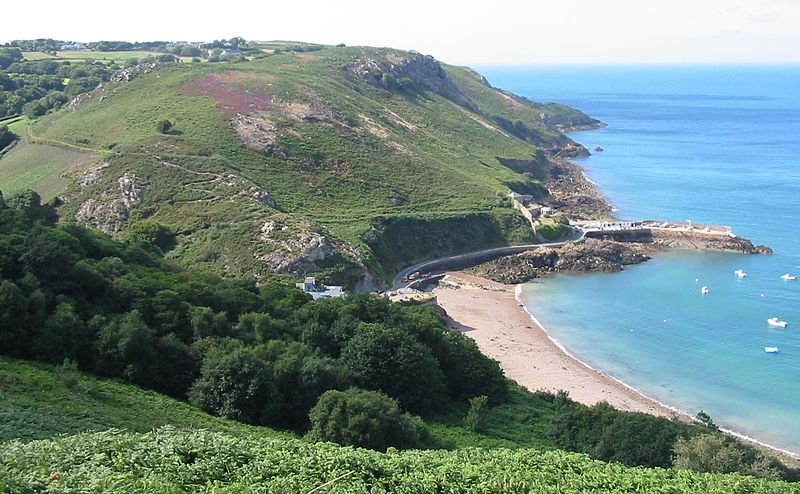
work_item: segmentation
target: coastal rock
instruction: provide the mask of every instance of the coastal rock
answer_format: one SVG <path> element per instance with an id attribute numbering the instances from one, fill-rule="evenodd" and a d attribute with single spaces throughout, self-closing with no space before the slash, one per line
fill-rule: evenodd
<path id="1" fill-rule="evenodd" d="M 596 146 L 593 150 L 596 152 L 603 152 L 604 150 L 605 149 L 600 146 Z"/>
<path id="2" fill-rule="evenodd" d="M 636 230 L 602 231 L 598 232 L 587 232 L 585 237 L 625 243 L 651 244 L 663 247 L 683 249 L 694 249 L 747 254 L 771 254 L 773 250 L 764 245 L 754 246 L 750 240 L 737 236 L 708 233 L 699 230 L 689 231 L 673 231 L 658 229 L 643 228 Z"/>
<path id="3" fill-rule="evenodd" d="M 552 273 L 565 271 L 580 272 L 594 271 L 601 272 L 613 272 L 620 271 L 624 265 L 642 263 L 650 258 L 645 247 L 602 240 L 587 239 L 582 241 L 568 244 L 558 249 L 543 248 L 515 255 L 503 257 L 480 265 L 469 271 L 475 274 L 505 284 L 517 284 Z"/>

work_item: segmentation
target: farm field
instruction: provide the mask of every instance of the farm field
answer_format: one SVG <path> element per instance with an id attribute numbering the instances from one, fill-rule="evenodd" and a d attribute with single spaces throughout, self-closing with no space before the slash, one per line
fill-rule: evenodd
<path id="1" fill-rule="evenodd" d="M 70 169 L 77 169 L 94 161 L 94 155 L 51 145 L 41 144 L 31 144 L 22 140 L 4 155 L 0 163 L 0 190 L 5 194 L 10 194 L 23 189 L 33 189 L 42 196 L 43 200 L 48 200 L 58 195 L 69 185 L 69 180 L 62 175 Z"/>
<path id="2" fill-rule="evenodd" d="M 104 60 L 122 62 L 135 58 L 144 58 L 150 56 L 157 56 L 163 53 L 148 51 L 139 51 L 135 50 L 129 51 L 104 51 L 78 50 L 72 51 L 58 51 L 55 56 L 42 52 L 23 52 L 24 59 L 29 61 L 46 60 L 84 60 L 88 59 L 97 60 Z"/>

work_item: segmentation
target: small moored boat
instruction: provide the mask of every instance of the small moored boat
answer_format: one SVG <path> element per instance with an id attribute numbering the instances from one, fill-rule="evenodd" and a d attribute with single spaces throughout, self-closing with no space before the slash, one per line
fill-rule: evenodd
<path id="1" fill-rule="evenodd" d="M 789 281 L 793 281 L 797 279 L 797 277 L 788 273 L 785 274 L 781 276 L 782 281 L 783 280 Z"/>
<path id="2" fill-rule="evenodd" d="M 767 320 L 768 324 L 771 326 L 785 328 L 788 326 L 788 322 L 780 320 L 776 317 L 772 317 Z"/>
<path id="3" fill-rule="evenodd" d="M 703 286 L 701 289 L 701 294 L 703 294 L 704 295 L 709 293 L 709 288 L 707 286 Z"/>
<path id="4" fill-rule="evenodd" d="M 778 347 L 764 347 L 765 352 L 768 353 L 778 353 L 779 351 Z"/>
<path id="5" fill-rule="evenodd" d="M 734 271 L 735 275 L 740 278 L 743 278 L 747 276 L 747 273 L 745 272 L 741 269 L 738 269 Z"/>

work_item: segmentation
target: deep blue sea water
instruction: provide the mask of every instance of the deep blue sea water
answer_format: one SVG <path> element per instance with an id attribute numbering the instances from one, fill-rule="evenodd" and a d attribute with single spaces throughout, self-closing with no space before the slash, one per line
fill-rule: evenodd
<path id="1" fill-rule="evenodd" d="M 590 149 L 601 145 L 605 150 L 579 162 L 625 219 L 662 219 L 731 225 L 736 233 L 774 248 L 773 256 L 743 255 L 674 250 L 617 274 L 562 275 L 524 286 L 523 298 L 554 337 L 584 361 L 667 404 L 694 415 L 702 408 L 721 426 L 800 454 L 800 282 L 781 281 L 782 273 L 800 274 L 800 66 L 787 66 L 616 66 L 480 68 L 492 84 L 538 101 L 556 101 L 574 106 L 609 125 L 604 129 L 570 135 Z M 790 323 L 787 329 L 770 328 L 765 320 L 774 315 Z M 765 354 L 764 346 L 779 346 L 779 354 Z M 735 269 L 744 269 L 749 276 L 738 280 Z M 711 289 L 707 296 L 699 292 L 703 284 Z"/>

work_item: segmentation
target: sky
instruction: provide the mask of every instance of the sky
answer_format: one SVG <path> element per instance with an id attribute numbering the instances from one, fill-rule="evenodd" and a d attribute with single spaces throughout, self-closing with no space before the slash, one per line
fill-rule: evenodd
<path id="1" fill-rule="evenodd" d="M 98 1 L 94 0 L 36 0 L 34 10 L 29 2 L 10 0 L 4 3 L 0 20 L 0 42 L 41 37 L 78 41 L 115 40 L 183 40 L 200 41 L 237 36 L 257 40 L 294 40 L 330 44 L 385 46 L 416 50 L 450 63 L 473 65 L 619 63 L 763 63 L 800 62 L 800 0 L 552 0 L 457 2 L 410 0 L 388 2 L 353 0 L 294 0 L 250 2 L 188 2 L 177 0 Z"/>

